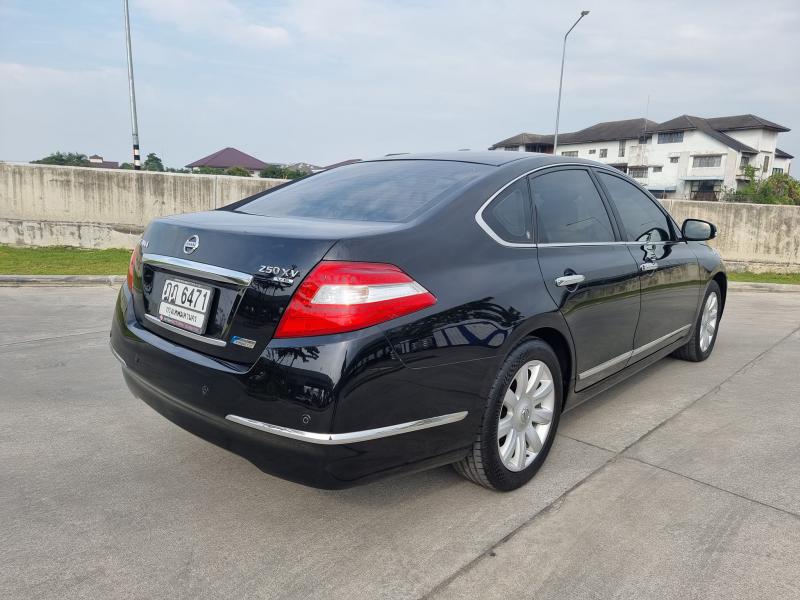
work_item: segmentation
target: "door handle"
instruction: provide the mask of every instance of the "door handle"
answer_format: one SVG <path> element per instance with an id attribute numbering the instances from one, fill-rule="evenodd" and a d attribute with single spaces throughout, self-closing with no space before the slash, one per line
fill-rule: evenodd
<path id="1" fill-rule="evenodd" d="M 645 262 L 647 263 L 642 263 L 639 268 L 643 272 L 647 272 L 654 271 L 658 269 L 658 264 L 655 262 Z"/>
<path id="2" fill-rule="evenodd" d="M 559 287 L 567 287 L 571 286 L 576 285 L 585 281 L 585 276 L 578 274 L 572 274 L 559 277 L 555 279 L 555 284 Z"/>

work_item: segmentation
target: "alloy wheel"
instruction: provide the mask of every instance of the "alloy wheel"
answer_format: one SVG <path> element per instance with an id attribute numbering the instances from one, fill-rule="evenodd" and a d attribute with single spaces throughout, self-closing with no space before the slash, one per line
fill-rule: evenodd
<path id="1" fill-rule="evenodd" d="M 701 319 L 700 330 L 700 348 L 703 353 L 707 352 L 714 338 L 716 330 L 718 318 L 718 297 L 716 293 L 711 293 L 708 297 L 706 301 Z"/>
<path id="2" fill-rule="evenodd" d="M 555 402 L 555 392 L 552 373 L 546 364 L 541 361 L 535 360 L 528 362 L 520 368 L 506 390 L 501 409 L 497 432 L 497 440 L 500 457 L 504 466 L 511 471 L 520 472 L 530 465 L 541 450 L 550 430 Z"/>

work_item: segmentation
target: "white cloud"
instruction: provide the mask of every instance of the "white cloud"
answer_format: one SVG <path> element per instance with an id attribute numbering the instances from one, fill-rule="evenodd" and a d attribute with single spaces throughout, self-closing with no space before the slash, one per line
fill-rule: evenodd
<path id="1" fill-rule="evenodd" d="M 243 46 L 267 46 L 284 45 L 290 41 L 290 36 L 287 30 L 279 26 L 273 26 L 251 22 L 251 16 L 247 14 L 230 0 L 137 0 L 135 6 L 142 9 L 148 17 L 156 21 L 173 25 L 183 32 L 202 34 Z"/>

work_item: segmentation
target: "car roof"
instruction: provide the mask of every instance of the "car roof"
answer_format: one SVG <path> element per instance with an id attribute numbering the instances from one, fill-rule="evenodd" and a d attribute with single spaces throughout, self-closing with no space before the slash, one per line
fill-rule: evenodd
<path id="1" fill-rule="evenodd" d="M 363 162 L 372 162 L 396 160 L 434 160 L 473 163 L 494 166 L 501 166 L 522 161 L 531 168 L 553 164 L 566 163 L 579 163 L 598 166 L 608 166 L 598 162 L 572 157 L 555 156 L 548 154 L 514 151 L 452 151 L 450 152 L 406 153 L 393 154 L 368 160 Z"/>

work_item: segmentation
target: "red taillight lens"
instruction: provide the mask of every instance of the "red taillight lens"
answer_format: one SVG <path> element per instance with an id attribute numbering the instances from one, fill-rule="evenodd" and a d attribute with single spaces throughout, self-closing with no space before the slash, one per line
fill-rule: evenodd
<path id="1" fill-rule="evenodd" d="M 283 338 L 322 335 L 347 332 L 364 328 L 417 311 L 435 304 L 436 298 L 396 266 L 389 264 L 329 261 L 325 261 L 316 266 L 302 283 L 292 298 L 278 326 L 274 337 Z"/>
<path id="2" fill-rule="evenodd" d="M 127 275 L 127 284 L 130 291 L 133 291 L 134 270 L 135 270 L 137 260 L 140 254 L 140 245 L 138 241 L 132 252 L 129 264 Z"/>

